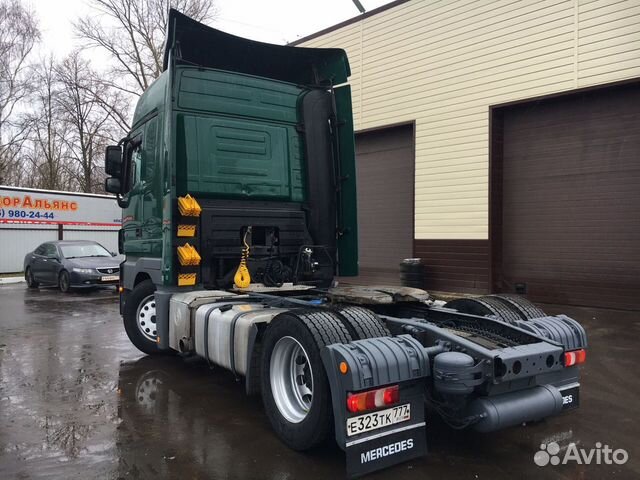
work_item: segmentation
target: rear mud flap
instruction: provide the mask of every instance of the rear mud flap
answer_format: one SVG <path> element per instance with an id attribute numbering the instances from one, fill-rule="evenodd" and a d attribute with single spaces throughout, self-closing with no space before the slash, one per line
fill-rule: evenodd
<path id="1" fill-rule="evenodd" d="M 339 446 L 346 452 L 347 471 L 348 477 L 356 477 L 424 455 L 426 451 L 426 431 L 424 415 L 424 379 L 430 375 L 429 359 L 422 345 L 411 336 L 402 335 L 395 337 L 384 337 L 355 341 L 348 344 L 336 344 L 325 347 L 321 354 L 330 385 L 334 415 L 336 440 Z M 384 427 L 363 428 L 356 434 L 353 430 L 347 431 L 348 422 L 377 413 L 384 413 L 379 409 L 352 414 L 347 408 L 347 396 L 351 393 L 363 392 L 390 385 L 399 385 L 399 401 L 387 408 L 407 407 L 411 414 L 394 423 L 387 422 Z"/>

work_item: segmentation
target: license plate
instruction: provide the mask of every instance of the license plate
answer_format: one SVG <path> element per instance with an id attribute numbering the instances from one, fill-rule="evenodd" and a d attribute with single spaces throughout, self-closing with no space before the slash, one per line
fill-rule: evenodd
<path id="1" fill-rule="evenodd" d="M 108 276 L 103 276 L 101 277 L 101 281 L 105 282 L 108 281 L 118 281 L 119 279 L 119 275 L 110 275 Z"/>
<path id="2" fill-rule="evenodd" d="M 562 410 L 567 410 L 579 407 L 579 385 L 575 385 L 561 390 L 560 391 L 563 401 Z"/>
<path id="3" fill-rule="evenodd" d="M 399 406 L 375 412 L 354 417 L 347 419 L 346 425 L 347 431 L 347 436 L 352 436 L 373 430 L 383 428 L 395 424 L 410 420 L 410 404 L 405 404 Z"/>

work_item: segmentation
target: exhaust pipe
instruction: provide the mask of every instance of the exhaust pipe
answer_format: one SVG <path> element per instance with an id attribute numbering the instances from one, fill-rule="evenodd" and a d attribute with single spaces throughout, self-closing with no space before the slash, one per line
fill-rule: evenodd
<path id="1" fill-rule="evenodd" d="M 478 415 L 484 418 L 474 425 L 474 429 L 479 432 L 490 432 L 521 424 L 525 422 L 536 421 L 560 412 L 562 408 L 562 396 L 558 389 L 549 384 L 520 391 L 500 395 L 493 397 L 485 397 L 474 400 L 469 407 L 470 415 Z"/>

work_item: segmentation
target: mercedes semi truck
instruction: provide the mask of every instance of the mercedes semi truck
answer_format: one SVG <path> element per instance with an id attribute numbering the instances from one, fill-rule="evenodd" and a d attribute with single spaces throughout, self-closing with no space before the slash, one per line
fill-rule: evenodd
<path id="1" fill-rule="evenodd" d="M 294 450 L 308 450 L 333 437 L 346 454 L 347 475 L 358 476 L 426 454 L 426 415 L 439 415 L 452 427 L 488 432 L 542 419 L 579 406 L 579 364 L 586 360 L 587 334 L 578 322 L 565 316 L 549 316 L 523 298 L 503 294 L 455 300 L 443 305 L 432 301 L 426 291 L 404 287 L 347 285 L 335 280 L 358 275 L 358 240 L 355 155 L 348 58 L 342 49 L 318 49 L 271 45 L 236 37 L 208 27 L 174 10 L 170 11 L 162 75 L 140 96 L 129 135 L 105 152 L 106 190 L 115 194 L 123 213 L 118 248 L 127 257 L 121 265 L 120 308 L 126 332 L 134 345 L 149 355 L 199 356 L 242 379 L 247 394 L 261 395 L 267 416 L 277 437 Z"/>

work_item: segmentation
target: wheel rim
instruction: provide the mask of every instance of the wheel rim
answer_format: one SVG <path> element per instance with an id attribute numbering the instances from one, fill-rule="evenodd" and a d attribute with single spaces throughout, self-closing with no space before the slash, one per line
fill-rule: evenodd
<path id="1" fill-rule="evenodd" d="M 278 340 L 272 352 L 270 363 L 270 381 L 273 398 L 280 412 L 289 422 L 298 423 L 305 419 L 311 407 L 313 396 L 313 374 L 308 355 L 300 343 L 294 338 L 287 336 Z"/>
<path id="2" fill-rule="evenodd" d="M 149 340 L 155 342 L 157 337 L 156 316 L 156 307 L 154 295 L 152 294 L 145 298 L 139 305 L 136 316 L 138 329 L 143 336 Z"/>
<path id="3" fill-rule="evenodd" d="M 27 269 L 26 276 L 26 281 L 28 286 L 32 286 L 33 282 L 33 278 L 32 273 L 30 269 Z"/>

